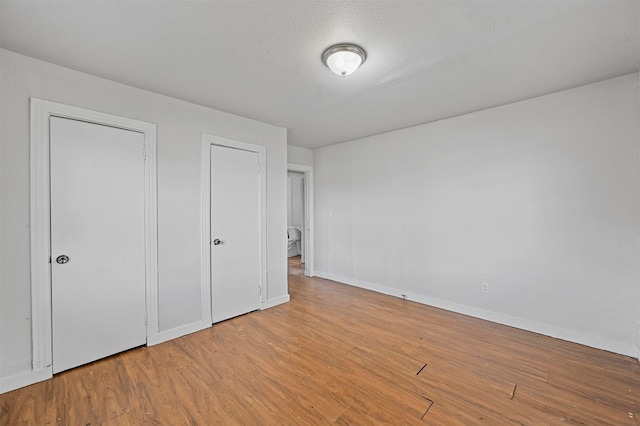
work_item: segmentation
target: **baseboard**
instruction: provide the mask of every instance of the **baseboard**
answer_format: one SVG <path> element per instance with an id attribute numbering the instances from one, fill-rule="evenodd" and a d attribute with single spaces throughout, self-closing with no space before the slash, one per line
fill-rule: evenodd
<path id="1" fill-rule="evenodd" d="M 0 394 L 42 381 L 47 380 L 53 377 L 52 368 L 48 367 L 42 369 L 24 372 L 4 378 L 0 378 Z M 200 321 L 194 323 L 159 333 L 153 336 L 148 336 L 146 345 L 150 346 L 165 342 L 206 328 L 211 326 L 211 322 Z"/>
<path id="2" fill-rule="evenodd" d="M 281 304 L 288 303 L 290 300 L 290 296 L 291 295 L 287 294 L 286 295 L 275 298 L 262 302 L 261 303 L 260 309 L 262 310 L 270 308 Z"/>
<path id="3" fill-rule="evenodd" d="M 324 272 L 316 271 L 316 276 L 349 285 L 396 297 L 405 297 L 409 300 L 430 306 L 501 324 L 579 344 L 640 359 L 639 348 L 634 345 L 590 334 L 553 326 L 546 324 L 481 309 L 419 294 L 367 282 Z"/>
<path id="4" fill-rule="evenodd" d="M 0 378 L 0 394 L 2 394 L 19 388 L 27 386 L 50 379 L 53 375 L 51 366 L 46 368 L 24 372 L 11 376 L 3 378 Z"/>
<path id="5" fill-rule="evenodd" d="M 165 331 L 160 332 L 156 335 L 147 337 L 147 345 L 152 346 L 158 344 L 181 337 L 185 335 L 189 334 L 211 327 L 211 321 L 204 321 L 204 320 L 189 324 Z"/>

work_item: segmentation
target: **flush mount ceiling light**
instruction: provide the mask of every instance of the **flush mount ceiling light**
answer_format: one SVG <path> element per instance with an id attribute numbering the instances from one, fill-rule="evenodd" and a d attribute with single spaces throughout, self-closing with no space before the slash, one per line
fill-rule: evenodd
<path id="1" fill-rule="evenodd" d="M 359 46 L 351 44 L 337 44 L 326 49 L 322 55 L 322 61 L 332 72 L 343 77 L 352 73 L 357 70 L 359 66 L 365 62 L 366 58 L 366 52 Z"/>

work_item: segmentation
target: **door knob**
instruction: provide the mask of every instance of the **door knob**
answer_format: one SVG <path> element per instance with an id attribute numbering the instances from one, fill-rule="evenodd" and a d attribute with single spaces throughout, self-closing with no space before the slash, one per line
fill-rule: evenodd
<path id="1" fill-rule="evenodd" d="M 214 245 L 218 245 L 222 243 L 223 242 L 219 239 L 214 239 L 213 242 Z"/>
<path id="2" fill-rule="evenodd" d="M 70 258 L 66 255 L 61 255 L 56 258 L 56 262 L 59 264 L 65 264 L 69 262 L 70 260 Z"/>

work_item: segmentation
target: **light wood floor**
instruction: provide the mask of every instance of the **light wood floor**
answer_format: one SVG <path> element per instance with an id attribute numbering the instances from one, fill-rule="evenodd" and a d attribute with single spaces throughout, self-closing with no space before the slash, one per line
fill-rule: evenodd
<path id="1" fill-rule="evenodd" d="M 320 279 L 304 278 L 294 258 L 290 267 L 290 303 L 263 311 L 249 314 L 213 326 L 209 329 L 156 346 L 136 349 L 55 376 L 52 380 L 0 395 L 0 425 L 130 425 L 147 424 L 180 425 L 378 424 L 473 425 L 533 424 L 640 425 L 640 368 L 637 360 L 510 328 Z"/>

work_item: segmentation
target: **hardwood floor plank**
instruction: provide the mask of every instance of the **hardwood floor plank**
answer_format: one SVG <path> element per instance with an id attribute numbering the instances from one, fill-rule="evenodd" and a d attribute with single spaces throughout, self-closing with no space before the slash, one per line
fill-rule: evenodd
<path id="1" fill-rule="evenodd" d="M 623 406 L 612 406 L 602 403 L 600 398 L 594 400 L 582 397 L 578 394 L 558 388 L 548 384 L 537 383 L 519 386 L 515 399 L 523 403 L 552 414 L 560 418 L 583 424 L 616 425 L 635 425 L 636 421 Z"/>
<path id="2" fill-rule="evenodd" d="M 627 407 L 628 411 L 635 412 L 640 411 L 640 395 L 637 388 L 637 374 L 628 374 L 628 372 L 639 372 L 640 364 L 633 362 L 621 365 L 621 369 L 610 369 L 606 361 L 602 362 L 598 359 L 591 361 L 574 357 L 573 359 L 554 357 L 549 362 L 550 374 L 547 382 L 554 386 L 579 395 L 583 397 L 601 401 L 610 405 L 623 404 Z"/>
<path id="3" fill-rule="evenodd" d="M 0 395 L 0 425 L 7 425 L 212 425 L 387 424 L 427 425 L 501 425 L 610 424 L 639 426 L 640 366 L 637 360 L 360 289 L 321 279 L 303 277 L 301 266 L 290 259 L 290 303 L 237 317 L 208 329 L 152 347 L 138 348 L 56 375 L 53 379 Z"/>

